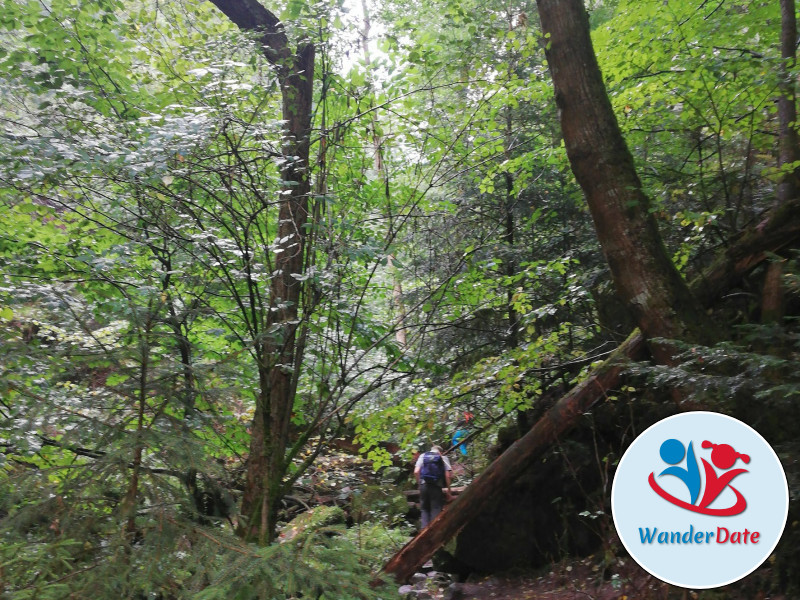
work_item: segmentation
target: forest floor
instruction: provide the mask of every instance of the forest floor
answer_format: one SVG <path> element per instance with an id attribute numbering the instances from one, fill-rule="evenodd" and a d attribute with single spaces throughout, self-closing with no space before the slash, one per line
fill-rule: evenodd
<path id="1" fill-rule="evenodd" d="M 597 565 L 596 557 L 567 559 L 553 566 L 551 570 L 534 573 L 511 573 L 502 575 L 470 576 L 466 582 L 427 588 L 434 600 L 773 600 L 788 600 L 785 595 L 773 595 L 763 590 L 769 589 L 769 568 L 760 570 L 740 581 L 728 586 L 711 590 L 688 590 L 664 583 L 642 569 L 632 559 L 619 559 L 611 576 L 605 577 Z"/>
<path id="2" fill-rule="evenodd" d="M 548 567 L 531 572 L 516 572 L 486 575 L 471 574 L 464 582 L 453 583 L 450 575 L 429 573 L 426 580 L 414 586 L 416 590 L 405 598 L 429 598 L 433 600 L 787 600 L 788 596 L 769 593 L 773 579 L 769 563 L 740 581 L 721 588 L 709 590 L 689 590 L 667 584 L 645 571 L 629 557 L 617 557 L 611 565 L 605 564 L 602 553 L 584 557 L 569 557 Z M 378 484 L 369 461 L 348 452 L 327 452 L 318 459 L 316 469 L 313 474 L 315 493 L 305 500 L 314 505 L 346 502 L 352 491 L 365 485 Z M 619 546 L 619 539 L 609 540 L 611 546 Z"/>

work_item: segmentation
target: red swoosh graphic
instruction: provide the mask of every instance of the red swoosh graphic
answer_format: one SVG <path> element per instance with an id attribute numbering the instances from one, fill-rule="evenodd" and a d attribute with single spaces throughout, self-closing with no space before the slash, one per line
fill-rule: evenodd
<path id="1" fill-rule="evenodd" d="M 728 486 L 733 490 L 736 495 L 737 501 L 733 506 L 722 509 L 715 509 L 697 506 L 688 503 L 673 496 L 664 490 L 656 483 L 654 473 L 650 473 L 648 480 L 651 488 L 660 496 L 669 502 L 680 507 L 690 511 L 702 514 L 716 516 L 731 516 L 739 514 L 745 510 L 747 506 L 746 500 L 740 492 L 732 486 Z"/>

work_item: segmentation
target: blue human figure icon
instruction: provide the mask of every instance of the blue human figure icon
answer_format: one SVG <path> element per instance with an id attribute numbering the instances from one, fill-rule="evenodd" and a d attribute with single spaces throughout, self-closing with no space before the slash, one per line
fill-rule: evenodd
<path id="1" fill-rule="evenodd" d="M 676 439 L 668 439 L 661 444 L 660 451 L 660 457 L 668 464 L 673 465 L 662 471 L 659 476 L 668 475 L 674 475 L 683 481 L 689 490 L 690 496 L 690 503 L 694 505 L 699 495 L 701 486 L 701 481 L 700 472 L 691 441 L 687 451 L 684 447 L 683 443 Z M 686 455 L 686 468 L 677 466 L 684 458 Z"/>

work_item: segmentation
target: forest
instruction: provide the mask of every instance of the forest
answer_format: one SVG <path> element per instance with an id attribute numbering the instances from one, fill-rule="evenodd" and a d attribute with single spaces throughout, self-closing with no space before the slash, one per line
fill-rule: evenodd
<path id="1" fill-rule="evenodd" d="M 798 39 L 795 0 L 217 0 L 3 0 L 0 27 L 0 599 L 200 600 L 465 598 L 650 599 L 792 598 L 800 596 L 800 445 L 795 437 L 800 421 L 800 142 L 797 119 Z M 789 515 L 781 541 L 760 569 L 722 589 L 688 590 L 662 582 L 636 566 L 614 531 L 610 490 L 619 459 L 637 436 L 662 418 L 691 411 L 714 411 L 746 422 L 774 448 L 789 481 Z M 421 533 L 413 461 L 435 443 L 453 462 L 453 501 Z M 410 590 L 425 562 L 435 569 Z"/>

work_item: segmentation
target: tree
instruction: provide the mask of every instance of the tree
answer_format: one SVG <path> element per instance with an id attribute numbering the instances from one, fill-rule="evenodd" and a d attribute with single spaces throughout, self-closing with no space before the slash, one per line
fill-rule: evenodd
<path id="1" fill-rule="evenodd" d="M 800 155 L 800 144 L 797 133 L 797 123 L 796 88 L 793 72 L 796 63 L 797 35 L 795 4 L 794 0 L 781 0 L 781 66 L 779 70 L 780 81 L 778 90 L 779 144 L 779 153 L 778 162 L 781 175 L 777 190 L 777 202 L 783 203 L 796 198 L 800 190 L 800 183 L 798 179 Z"/>
<path id="2" fill-rule="evenodd" d="M 303 341 L 298 336 L 303 274 L 306 266 L 309 210 L 311 122 L 313 91 L 315 46 L 307 40 L 301 41 L 293 51 L 283 26 L 274 14 L 253 0 L 211 0 L 215 5 L 242 30 L 254 33 L 265 56 L 276 69 L 281 93 L 284 124 L 283 166 L 281 174 L 284 190 L 278 216 L 277 242 L 274 248 L 274 273 L 270 285 L 270 312 L 263 332 L 264 338 L 258 342 L 259 384 L 260 392 L 252 425 L 246 484 L 241 510 L 245 523 L 245 537 L 266 543 L 274 537 L 280 498 L 284 495 L 283 478 L 286 470 L 285 453 L 288 442 L 290 418 L 294 404 L 303 352 Z"/>
<path id="3" fill-rule="evenodd" d="M 610 103 L 592 45 L 588 16 L 581 0 L 538 0 L 538 8 L 546 41 L 546 47 L 564 139 L 572 170 L 583 190 L 594 221 L 598 238 L 618 292 L 634 314 L 644 334 L 649 338 L 686 339 L 704 339 L 708 332 L 703 311 L 692 296 L 663 245 L 649 199 L 645 193 Z M 654 344 L 653 351 L 658 360 L 668 364 L 672 359 L 668 347 Z"/>
<path id="4" fill-rule="evenodd" d="M 797 113 L 796 86 L 792 72 L 796 64 L 797 32 L 795 5 L 794 0 L 781 0 L 781 33 L 780 37 L 781 63 L 779 70 L 778 100 L 778 163 L 779 179 L 776 192 L 776 204 L 784 205 L 796 199 L 800 191 L 800 139 L 797 133 Z M 773 262 L 768 269 L 764 282 L 761 312 L 763 322 L 778 321 L 783 316 L 784 292 L 782 284 L 783 269 L 780 262 Z"/>

